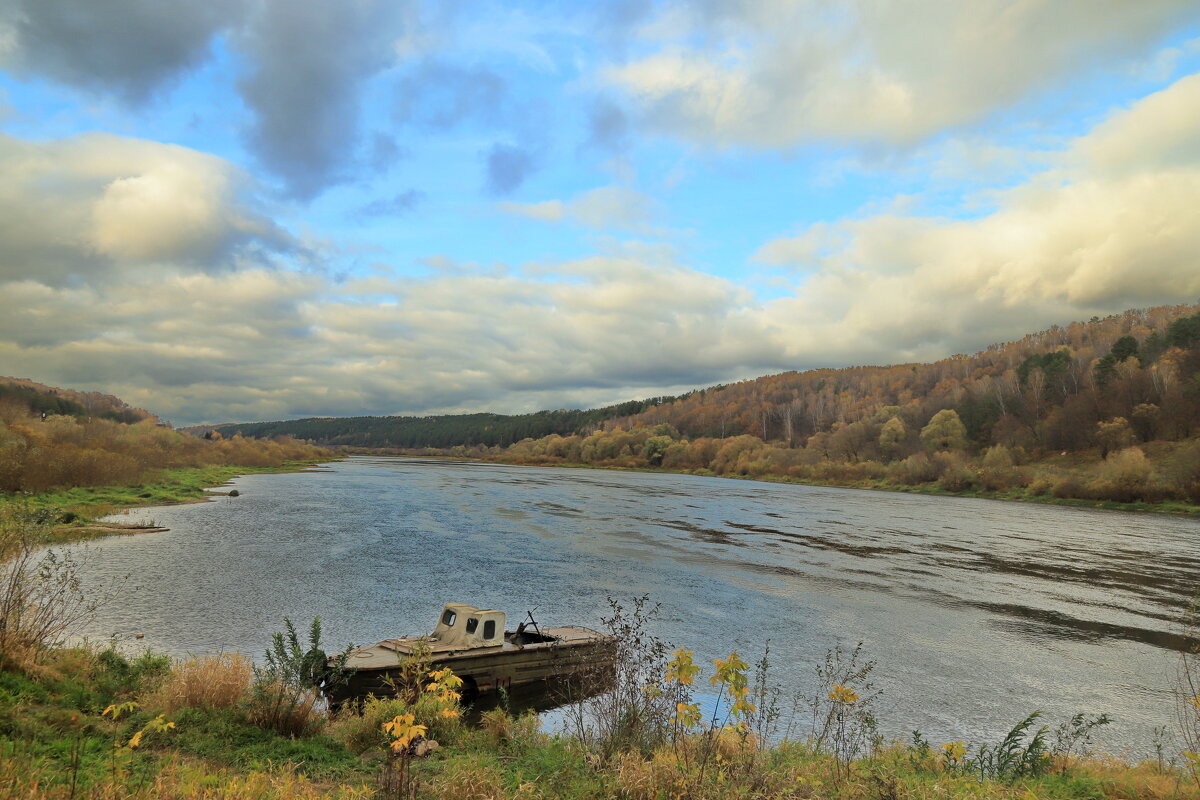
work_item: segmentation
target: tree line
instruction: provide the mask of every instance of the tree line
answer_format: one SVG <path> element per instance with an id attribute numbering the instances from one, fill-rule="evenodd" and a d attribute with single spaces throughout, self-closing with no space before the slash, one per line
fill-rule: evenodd
<path id="1" fill-rule="evenodd" d="M 785 373 L 695 393 L 627 418 L 612 420 L 588 434 L 528 439 L 506 449 L 465 454 L 520 463 L 576 463 L 623 467 L 656 467 L 707 474 L 776 477 L 841 484 L 908 485 L 934 484 L 950 492 L 977 491 L 1125 502 L 1200 501 L 1200 442 L 1192 438 L 1200 428 L 1200 310 L 1187 306 L 1133 311 L 1049 330 L 969 356 L 957 356 L 934 363 Z"/>
<path id="2" fill-rule="evenodd" d="M 200 429 L 214 430 L 226 436 L 238 434 L 248 437 L 263 438 L 286 435 L 324 445 L 378 448 L 445 448 L 457 446 L 507 447 L 523 439 L 568 434 L 595 428 L 608 420 L 629 418 L 659 405 L 676 401 L 675 397 L 664 396 L 624 402 L 620 404 L 589 410 L 549 410 L 517 415 L 486 413 L 420 416 L 372 416 L 337 418 L 309 418 L 286 421 L 226 424 Z"/>
<path id="3" fill-rule="evenodd" d="M 314 460 L 330 453 L 286 437 L 262 440 L 215 435 L 205 438 L 186 435 L 158 422 L 155 416 L 117 401 L 91 415 L 68 391 L 44 387 L 41 391 L 25 386 L 0 394 L 0 493 L 35 492 L 80 486 L 144 484 L 162 469 L 219 465 L 267 467 L 281 465 L 289 461 Z"/>

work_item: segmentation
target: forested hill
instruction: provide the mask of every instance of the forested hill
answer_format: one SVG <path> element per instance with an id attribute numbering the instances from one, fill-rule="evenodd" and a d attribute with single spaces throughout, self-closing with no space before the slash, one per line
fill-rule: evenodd
<path id="1" fill-rule="evenodd" d="M 538 438 L 553 434 L 567 435 L 596 428 L 606 421 L 630 417 L 660 404 L 675 401 L 675 397 L 658 397 L 589 410 L 557 410 L 518 415 L 485 413 L 425 416 L 374 416 L 335 418 L 310 418 L 286 421 L 228 424 L 191 429 L 194 433 L 213 429 L 225 436 L 240 434 L 248 437 L 263 438 L 286 435 L 325 445 L 388 448 L 408 448 L 470 446 L 506 447 L 525 438 Z"/>
<path id="2" fill-rule="evenodd" d="M 587 434 L 594 431 L 669 426 L 672 437 L 723 439 L 746 435 L 787 448 L 819 448 L 825 457 L 850 461 L 887 458 L 917 448 L 917 435 L 939 410 L 953 410 L 965 426 L 969 447 L 976 451 L 997 444 L 1029 450 L 1080 450 L 1098 445 L 1103 435 L 1121 441 L 1126 429 L 1140 440 L 1185 438 L 1200 428 L 1200 305 L 1134 310 L 1050 329 L 970 355 L 957 355 L 934 363 L 789 372 L 697 391 L 678 397 L 659 397 L 587 411 L 559 410 L 512 416 L 485 413 L 447 416 L 323 418 L 216 426 L 221 433 L 260 437 L 285 434 L 323 444 L 402 448 L 507 447 L 524 439 Z M 890 446 L 879 442 L 883 427 L 890 422 L 890 439 L 904 438 Z M 1100 426 L 1119 419 L 1116 429 Z"/>
<path id="3" fill-rule="evenodd" d="M 1185 438 L 1200 428 L 1200 304 L 1135 310 L 1049 329 L 969 355 L 957 355 L 934 363 L 789 372 L 697 392 L 617 422 L 626 429 L 668 423 L 684 437 L 725 437 L 747 434 L 797 447 L 818 434 L 838 434 L 832 445 L 851 459 L 873 457 L 872 447 L 854 448 L 860 438 L 877 439 L 879 425 L 896 416 L 909 431 L 920 430 L 939 410 L 953 409 L 965 425 L 970 443 L 976 448 L 995 444 L 1077 451 L 1097 444 L 1098 423 L 1117 417 L 1128 422 L 1141 440 Z"/>
<path id="4" fill-rule="evenodd" d="M 45 416 L 62 415 L 80 418 L 93 417 L 131 424 L 146 420 L 158 420 L 151 412 L 131 406 L 114 396 L 97 392 L 84 392 L 53 387 L 26 379 L 0 376 L 0 408 L 7 407 Z"/>

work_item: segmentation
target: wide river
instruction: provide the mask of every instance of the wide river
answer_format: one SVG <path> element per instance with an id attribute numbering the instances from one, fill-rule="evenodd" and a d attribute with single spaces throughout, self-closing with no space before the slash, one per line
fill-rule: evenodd
<path id="1" fill-rule="evenodd" d="M 679 475 L 523 467 L 410 459 L 354 458 L 309 473 L 247 476 L 234 482 L 241 496 L 198 504 L 135 510 L 124 519 L 151 519 L 171 531 L 105 539 L 89 545 L 83 572 L 88 587 L 102 587 L 129 575 L 117 598 L 103 607 L 88 632 L 92 638 L 116 637 L 178 655 L 234 650 L 260 655 L 286 615 L 301 625 L 320 615 L 328 648 L 430 631 L 442 603 L 454 600 L 508 611 L 511 626 L 531 608 L 540 622 L 600 627 L 609 596 L 624 601 L 645 594 L 661 605 L 654 632 L 708 660 L 736 648 L 752 661 L 770 639 L 773 680 L 789 691 L 814 689 L 813 669 L 833 646 L 861 643 L 884 693 L 877 706 L 884 733 L 901 738 L 918 728 L 933 741 L 991 742 L 1031 711 L 1041 709 L 1052 726 L 1078 712 L 1107 713 L 1115 720 L 1100 736 L 1108 752 L 1148 755 L 1155 727 L 1173 724 L 1171 687 L 1178 658 L 1175 622 L 1200 578 L 1200 520 L 965 499 L 773 484 Z"/>

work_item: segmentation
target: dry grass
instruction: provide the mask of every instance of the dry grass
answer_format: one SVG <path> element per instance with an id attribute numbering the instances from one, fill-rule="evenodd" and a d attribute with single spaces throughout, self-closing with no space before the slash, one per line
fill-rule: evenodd
<path id="1" fill-rule="evenodd" d="M 493 709 L 481 714 L 480 727 L 488 736 L 493 745 L 513 744 L 523 746 L 537 743 L 540 739 L 540 720 L 536 715 L 529 713 L 516 717 L 511 716 L 502 709 Z"/>
<path id="2" fill-rule="evenodd" d="M 171 713 L 183 708 L 208 709 L 231 708 L 243 701 L 249 689 L 252 676 L 252 664 L 246 657 L 238 653 L 224 653 L 192 658 L 176 666 L 167 680 L 148 702 Z"/>
<path id="3" fill-rule="evenodd" d="M 287 736 L 300 737 L 311 735 L 322 729 L 328 720 L 321 703 L 321 698 L 315 689 L 294 687 L 282 682 L 259 682 L 254 683 L 250 696 L 248 718 L 251 723 Z"/>
<path id="4" fill-rule="evenodd" d="M 439 798 L 455 798 L 455 800 L 504 800 L 537 796 L 531 791 L 533 787 L 526 784 L 511 793 L 506 789 L 503 771 L 493 764 L 482 764 L 465 761 L 458 761 L 441 775 L 431 786 L 432 794 L 427 796 Z"/>
<path id="5" fill-rule="evenodd" d="M 245 774 L 182 761 L 172 761 L 153 779 L 145 783 L 106 779 L 98 784 L 77 788 L 73 797 L 94 800 L 157 800 L 164 797 L 174 800 L 322 800 L 362 800 L 375 796 L 374 788 L 368 785 L 329 785 L 312 781 L 286 768 L 267 771 L 255 770 Z M 70 786 L 59 782 L 50 782 L 22 762 L 0 757 L 0 796 L 8 800 L 67 800 L 73 796 Z"/>

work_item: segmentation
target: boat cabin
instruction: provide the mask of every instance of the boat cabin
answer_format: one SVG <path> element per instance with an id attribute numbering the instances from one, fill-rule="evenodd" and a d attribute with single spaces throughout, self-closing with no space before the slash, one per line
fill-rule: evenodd
<path id="1" fill-rule="evenodd" d="M 447 603 L 430 637 L 431 644 L 436 650 L 451 649 L 469 649 L 501 646 L 505 639 L 505 613 L 501 611 L 480 609 L 470 605 L 459 603 Z"/>

